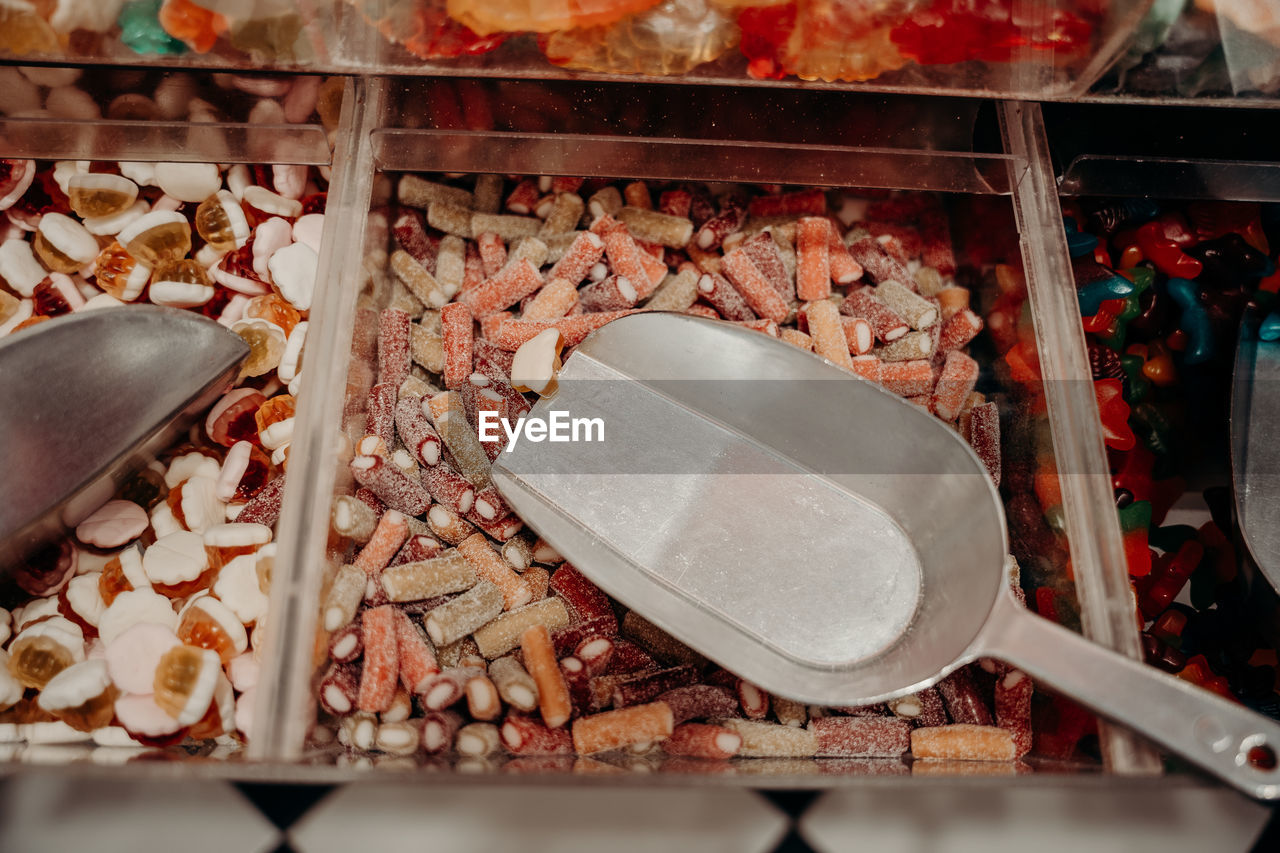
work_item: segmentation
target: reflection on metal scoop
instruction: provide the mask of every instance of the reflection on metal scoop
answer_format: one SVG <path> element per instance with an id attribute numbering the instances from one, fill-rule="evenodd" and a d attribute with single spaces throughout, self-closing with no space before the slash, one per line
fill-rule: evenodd
<path id="1" fill-rule="evenodd" d="M 250 350 L 241 338 L 212 321 L 188 311 L 148 306 L 130 306 L 68 315 L 29 328 L 0 341 L 0 464 L 5 489 L 0 506 L 0 567 L 12 566 L 45 542 L 75 526 L 107 500 L 130 473 L 167 445 L 227 387 Z"/>
<path id="2" fill-rule="evenodd" d="M 1275 589 L 1280 590 L 1280 443 L 1275 436 L 1280 420 L 1280 342 L 1265 342 L 1258 338 L 1258 318 L 1247 312 L 1241 326 L 1236 358 L 1231 407 L 1231 460 L 1236 511 L 1242 536 L 1254 563 Z"/>
<path id="3" fill-rule="evenodd" d="M 827 705 L 865 705 L 916 691 L 977 658 L 995 657 L 1148 736 L 1255 797 L 1280 798 L 1280 772 L 1269 758 L 1280 745 L 1280 725 L 1144 664 L 1121 657 L 1030 613 L 1014 601 L 1004 570 L 1007 542 L 1002 502 L 980 461 L 952 429 L 918 408 L 807 353 L 755 332 L 683 315 L 648 313 L 618 319 L 587 338 L 564 365 L 556 394 L 535 404 L 528 419 L 601 419 L 604 441 L 522 441 L 496 459 L 492 479 L 514 510 L 575 566 L 603 589 L 710 659 L 773 692 L 799 701 Z"/>

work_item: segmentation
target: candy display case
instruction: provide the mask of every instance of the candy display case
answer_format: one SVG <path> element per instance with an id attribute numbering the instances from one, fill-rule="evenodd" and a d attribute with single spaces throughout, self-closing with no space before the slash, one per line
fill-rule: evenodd
<path id="1" fill-rule="evenodd" d="M 536 773 L 562 780 L 637 772 L 756 785 L 837 785 L 880 776 L 1151 771 L 1158 766 L 1142 743 L 1065 702 L 1004 673 L 973 666 L 935 693 L 898 708 L 818 710 L 776 699 L 696 656 L 606 598 L 541 544 L 486 491 L 460 474 L 488 467 L 486 450 L 433 430 L 484 390 L 507 395 L 511 353 L 530 335 L 550 326 L 574 344 L 590 329 L 635 305 L 724 317 L 849 360 L 851 367 L 950 416 L 1001 479 L 1020 587 L 1034 609 L 1135 657 L 1141 653 L 1124 598 L 1123 552 L 1107 484 L 1085 353 L 1063 267 L 1068 263 L 1038 110 L 1019 106 L 822 93 L 750 106 L 735 124 L 702 121 L 738 96 L 725 88 L 609 87 L 611 110 L 594 107 L 594 89 L 553 82 L 421 80 L 371 83 L 359 131 L 346 140 L 340 210 L 367 224 L 328 247 L 328 269 L 347 286 L 325 290 L 316 306 L 307 380 L 324 384 L 301 404 L 294 452 L 314 463 L 287 485 L 272 622 L 290 641 L 264 678 L 260 721 L 249 754 L 345 777 L 371 768 L 438 779 Z M 683 712 L 685 720 L 727 717 L 728 737 L 746 744 L 742 758 L 702 762 L 650 748 L 596 753 L 600 745 L 640 744 L 543 727 L 529 702 L 538 652 L 518 630 L 542 627 L 548 654 L 575 674 L 599 648 L 618 649 L 619 665 L 578 681 L 574 714 L 587 730 L 616 714 L 641 720 L 666 701 L 712 702 Z M 830 231 L 831 274 L 851 310 L 826 316 L 813 302 L 801 331 L 791 310 L 759 290 L 743 303 L 740 261 L 750 249 L 782 279 L 802 222 Z M 1012 762 L 903 761 L 908 720 L 925 713 L 935 721 L 1000 721 L 1021 738 Z M 531 273 L 548 266 L 587 278 L 601 267 L 580 314 Z M 855 292 L 859 266 L 879 282 L 923 268 L 917 294 Z M 838 746 L 831 732 L 862 727 L 896 732 L 889 747 Z M 464 307 L 483 319 L 471 355 L 456 363 L 456 318 Z M 648 301 L 607 271 L 631 257 Z M 753 118 L 759 109 L 796 134 L 785 144 Z M 948 383 L 912 377 L 936 351 Z M 693 216 L 718 235 L 690 243 Z M 407 104 L 447 105 L 404 121 Z M 421 693 L 410 703 L 397 673 Z M 524 316 L 502 312 L 524 298 Z"/>
<path id="2" fill-rule="evenodd" d="M 332 154 L 328 135 L 338 131 L 346 81 L 304 77 L 272 79 L 111 70 L 82 76 L 79 70 L 5 67 L 6 115 L 0 120 L 5 196 L 2 328 L 6 346 L 21 347 L 46 322 L 88 311 L 107 324 L 112 311 L 137 318 L 135 304 L 191 312 L 217 321 L 245 355 L 168 446 L 117 486 L 111 500 L 42 550 L 27 556 L 4 580 L 5 692 L 0 722 L 7 768 L 71 762 L 121 764 L 150 756 L 237 759 L 244 735 L 252 727 L 254 687 L 267 643 L 268 592 L 307 323 L 316 284 L 315 259 L 322 247 Z M 170 392 L 162 369 L 154 377 L 157 398 Z M 65 359 L 94 358 L 74 349 Z"/>

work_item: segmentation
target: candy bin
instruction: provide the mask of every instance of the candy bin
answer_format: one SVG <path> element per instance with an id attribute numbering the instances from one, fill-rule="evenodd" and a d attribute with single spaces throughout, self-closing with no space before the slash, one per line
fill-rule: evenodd
<path id="1" fill-rule="evenodd" d="M 0 207 L 5 208 L 0 251 L 0 336 L 39 334 L 38 325 L 83 310 L 128 313 L 144 303 L 197 312 L 243 338 L 251 352 L 237 374 L 175 444 L 137 466 L 105 502 L 62 537 L 7 570 L 3 583 L 0 737 L 11 760 L 123 763 L 158 755 L 239 759 L 254 724 L 255 697 L 270 634 L 268 604 L 278 551 L 275 530 L 281 511 L 297 400 L 306 400 L 301 379 L 330 185 L 329 131 L 336 131 L 344 81 L 308 77 L 271 78 L 128 71 L 83 74 L 76 69 L 6 67 L 7 114 L 0 119 Z M 66 359 L 92 359 L 92 352 L 65 352 Z"/>
<path id="2" fill-rule="evenodd" d="M 958 100 L 895 102 L 830 93 L 745 103 L 731 90 L 707 86 L 680 92 L 679 110 L 660 101 L 671 93 L 646 85 L 410 80 L 371 83 L 343 161 L 359 165 L 340 197 L 367 215 L 333 272 L 350 286 L 319 294 L 309 368 L 328 371 L 327 392 L 299 402 L 296 452 L 313 461 L 306 486 L 318 499 L 283 522 L 299 543 L 295 558 L 273 580 L 291 590 L 281 630 L 301 639 L 280 657 L 258 695 L 276 710 L 250 747 L 264 755 L 325 767 L 563 776 L 640 772 L 823 786 L 868 775 L 946 775 L 988 766 L 1015 773 L 1144 769 L 1143 753 L 1127 736 L 1001 664 L 975 664 L 916 694 L 871 707 L 819 708 L 771 694 L 686 647 L 595 586 L 507 507 L 487 475 L 504 442 L 477 430 L 481 412 L 516 418 L 554 387 L 556 366 L 593 330 L 638 310 L 684 312 L 737 324 L 824 358 L 928 410 L 963 435 L 1000 487 L 1010 531 L 1009 581 L 1038 614 L 1079 630 L 1083 623 L 1112 647 L 1139 646 L 1131 622 L 1096 629 L 1090 617 L 1120 538 L 1078 533 L 1093 516 L 1112 518 L 1080 472 L 1103 465 L 1097 422 L 1063 413 L 1063 391 L 1086 381 L 1086 353 L 1050 319 L 1073 307 L 1042 275 L 1041 231 L 1064 240 L 1028 188 L 1048 161 L 1024 131 L 1039 119 L 1012 108 L 1001 114 L 1013 154 L 982 147 L 997 131 L 995 115 Z M 937 123 L 947 150 L 920 151 L 919 130 Z M 771 125 L 795 142 L 773 142 Z"/>

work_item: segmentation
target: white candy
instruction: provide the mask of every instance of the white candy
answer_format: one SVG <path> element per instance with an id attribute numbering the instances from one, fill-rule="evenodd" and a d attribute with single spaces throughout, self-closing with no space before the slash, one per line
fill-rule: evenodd
<path id="1" fill-rule="evenodd" d="M 256 702 L 256 686 L 243 692 L 236 701 L 235 718 L 235 725 L 237 730 L 247 735 L 251 732 L 254 718 L 254 713 Z"/>
<path id="2" fill-rule="evenodd" d="M 251 456 L 252 443 L 241 440 L 232 445 L 224 458 L 223 464 L 216 482 L 215 493 L 219 499 L 225 502 L 231 501 L 247 469 Z"/>
<path id="3" fill-rule="evenodd" d="M 242 199 L 245 191 L 252 183 L 252 176 L 247 166 L 243 164 L 235 164 L 227 171 L 226 182 L 227 188 L 238 201 Z"/>
<path id="4" fill-rule="evenodd" d="M 294 243 L 275 252 L 271 257 L 268 264 L 274 284 L 284 298 L 300 311 L 306 311 L 310 309 L 314 292 L 318 258 L 316 252 L 304 243 Z"/>
<path id="5" fill-rule="evenodd" d="M 278 467 L 283 466 L 286 462 L 289 449 L 291 442 L 285 442 L 274 449 L 271 455 L 271 461 L 272 465 Z"/>
<path id="6" fill-rule="evenodd" d="M 259 431 L 259 439 L 265 449 L 274 451 L 290 443 L 293 434 L 295 418 L 291 417 L 270 424 L 266 429 Z"/>
<path id="7" fill-rule="evenodd" d="M 80 77 L 82 72 L 79 68 L 68 68 L 37 66 L 19 66 L 18 71 L 31 82 L 39 86 L 52 87 L 72 86 Z"/>
<path id="8" fill-rule="evenodd" d="M 221 175 L 216 164 L 208 163 L 157 163 L 155 167 L 155 181 L 167 195 L 184 202 L 201 202 L 218 191 L 222 185 Z"/>
<path id="9" fill-rule="evenodd" d="M 152 738 L 159 738 L 176 733 L 183 725 L 156 704 L 153 695 L 148 694 L 126 694 L 117 699 L 114 706 L 118 720 L 126 730 Z"/>
<path id="10" fill-rule="evenodd" d="M 85 622 L 92 626 L 97 626 L 106 607 L 100 592 L 100 571 L 95 573 L 80 575 L 70 580 L 65 591 L 67 601 L 73 611 Z"/>
<path id="11" fill-rule="evenodd" d="M 292 164 L 272 165 L 273 186 L 277 193 L 287 199 L 300 199 L 305 192 L 308 172 L 308 168 L 304 165 Z"/>
<path id="12" fill-rule="evenodd" d="M 76 663 L 85 660 L 85 647 L 82 628 L 64 617 L 55 615 L 22 629 L 14 639 L 14 645 L 26 638 L 47 637 L 67 649 Z"/>
<path id="13" fill-rule="evenodd" d="M 227 190 L 219 190 L 215 197 L 228 221 L 235 239 L 235 248 L 241 248 L 246 244 L 252 232 L 243 210 L 234 194 Z M 262 235 L 257 235 L 254 240 L 260 239 Z"/>
<path id="14" fill-rule="evenodd" d="M 79 221 L 60 213 L 50 212 L 41 217 L 38 230 L 51 247 L 82 266 L 87 265 L 99 255 L 99 247 L 97 241 Z"/>
<path id="15" fill-rule="evenodd" d="M 167 212 L 174 212 L 179 210 L 183 205 L 182 201 L 166 194 L 159 197 L 154 203 L 153 210 Z"/>
<path id="16" fill-rule="evenodd" d="M 150 622 L 140 622 L 121 632 L 107 647 L 104 659 L 111 679 L 125 693 L 150 693 L 153 689 L 155 670 L 164 654 L 172 648 L 183 643 L 170 628 Z"/>
<path id="17" fill-rule="evenodd" d="M 227 253 L 225 250 L 216 249 L 212 244 L 206 243 L 199 248 L 193 256 L 194 260 L 207 270 L 217 264 Z"/>
<path id="18" fill-rule="evenodd" d="M 116 548 L 134 540 L 146 530 L 148 523 L 147 512 L 139 505 L 130 501 L 120 500 L 113 500 L 106 503 L 78 525 L 75 532 L 78 539 L 87 544 L 100 548 Z"/>
<path id="19" fill-rule="evenodd" d="M 0 646 L 4 645 L 11 635 L 11 614 L 6 608 L 0 608 Z"/>
<path id="20" fill-rule="evenodd" d="M 39 89 L 34 83 L 21 74 L 17 68 L 0 66 L 0 114 L 13 115 L 27 111 L 40 109 L 41 97 Z"/>
<path id="21" fill-rule="evenodd" d="M 281 104 L 274 100 L 264 98 L 257 101 L 250 110 L 247 117 L 247 123 L 255 125 L 277 125 L 286 123 L 284 110 Z"/>
<path id="22" fill-rule="evenodd" d="M 288 338 L 277 369 L 277 376 L 282 382 L 291 383 L 297 378 L 308 327 L 308 321 L 300 321 L 295 326 Z"/>
<path id="23" fill-rule="evenodd" d="M 248 636 L 244 626 L 239 618 L 225 603 L 210 595 L 206 595 L 192 601 L 191 608 L 200 610 L 216 623 L 228 636 L 237 655 L 245 652 L 248 648 Z"/>
<path id="24" fill-rule="evenodd" d="M 103 694 L 111 685 L 105 662 L 101 660 L 86 660 L 66 668 L 54 676 L 41 691 L 37 699 L 37 706 L 48 712 L 79 707 L 94 698 Z"/>
<path id="25" fill-rule="evenodd" d="M 233 658 L 227 665 L 226 669 L 231 683 L 236 691 L 244 692 L 256 686 L 259 681 L 261 666 L 251 653 L 245 653 Z"/>
<path id="26" fill-rule="evenodd" d="M 64 194 L 69 193 L 71 178 L 88 174 L 91 163 L 86 160 L 61 160 L 54 163 L 53 176 L 55 182 Z"/>
<path id="27" fill-rule="evenodd" d="M 114 642 L 127 630 L 137 624 L 152 623 L 173 631 L 177 625 L 177 616 L 169 599 L 149 589 L 136 589 L 120 593 L 107 608 L 99 622 L 99 634 L 110 653 Z"/>
<path id="28" fill-rule="evenodd" d="M 101 111 L 96 101 L 87 92 L 72 86 L 53 88 L 46 97 L 45 108 L 50 114 L 58 118 L 81 120 L 95 120 L 101 118 Z"/>
<path id="29" fill-rule="evenodd" d="M 114 26 L 125 0 L 57 0 L 56 6 L 49 18 L 50 25 L 59 33 L 69 33 L 75 30 L 84 30 L 97 33 L 105 33 Z"/>
<path id="30" fill-rule="evenodd" d="M 244 624 L 250 624 L 255 622 L 266 614 L 269 598 L 261 591 L 257 570 L 258 558 L 256 554 L 246 554 L 235 557 L 224 565 L 213 588 L 214 593 L 236 616 Z"/>
<path id="31" fill-rule="evenodd" d="M 135 748 L 139 746 L 139 742 L 133 739 L 123 727 L 117 726 L 108 726 L 94 730 L 91 734 L 91 739 L 96 746 L 109 748 L 93 750 L 92 760 L 97 764 L 127 763 L 139 750 L 130 748 Z"/>
<path id="32" fill-rule="evenodd" d="M 75 280 L 63 273 L 50 273 L 48 277 L 50 286 L 64 298 L 73 312 L 83 306 L 85 300 Z"/>
<path id="33" fill-rule="evenodd" d="M 547 391 L 554 381 L 556 372 L 560 365 L 559 355 L 562 343 L 559 331 L 555 329 L 546 329 L 519 347 L 514 356 L 511 369 L 511 383 L 518 390 L 526 390 L 541 394 Z"/>
<path id="34" fill-rule="evenodd" d="M 160 538 L 143 553 L 143 568 L 153 584 L 168 586 L 195 580 L 208 568 L 208 558 L 201 535 L 188 531 L 178 531 Z"/>
<path id="35" fill-rule="evenodd" d="M 186 116 L 191 102 L 195 99 L 198 89 L 194 77 L 186 74 L 174 74 L 166 76 L 158 83 L 154 92 L 154 98 L 158 109 L 162 117 L 169 120 L 179 120 Z"/>
<path id="36" fill-rule="evenodd" d="M 15 612 L 14 619 L 15 625 L 20 633 L 28 625 L 43 617 L 59 615 L 57 596 L 46 596 L 32 601 Z"/>
<path id="37" fill-rule="evenodd" d="M 288 246 L 293 242 L 292 227 L 287 220 L 279 217 L 272 217 L 259 225 L 254 235 L 253 254 L 253 269 L 258 276 L 268 282 L 272 280 L 268 261 L 275 252 Z"/>
<path id="38" fill-rule="evenodd" d="M 324 214 L 314 213 L 299 217 L 293 225 L 292 236 L 294 241 L 306 244 L 318 254 L 324 222 Z"/>
<path id="39" fill-rule="evenodd" d="M 216 493 L 216 481 L 214 477 L 201 476 L 190 478 L 180 486 L 180 507 L 185 525 L 192 533 L 203 534 L 209 526 L 221 523 L 224 516 L 223 502 L 218 499 Z"/>
<path id="40" fill-rule="evenodd" d="M 301 76 L 293 78 L 293 85 L 284 99 L 284 113 L 287 121 L 294 124 L 306 122 L 311 116 L 314 111 L 318 101 L 321 78 L 317 76 Z"/>
<path id="41" fill-rule="evenodd" d="M 113 236 L 118 234 L 150 211 L 151 207 L 147 201 L 140 199 L 134 202 L 131 206 L 120 212 L 99 217 L 90 217 L 83 220 L 84 227 L 92 234 L 99 236 Z"/>
<path id="42" fill-rule="evenodd" d="M 235 292 L 227 301 L 217 321 L 228 328 L 242 317 L 250 300 L 248 296 Z"/>
<path id="43" fill-rule="evenodd" d="M 117 239 L 122 246 L 126 246 L 137 237 L 150 229 L 161 226 L 173 224 L 187 224 L 186 217 L 175 211 L 161 209 L 162 198 L 156 202 L 151 211 L 139 217 L 119 232 Z"/>
<path id="44" fill-rule="evenodd" d="M 35 257 L 31 244 L 26 240 L 10 239 L 0 244 L 0 276 L 15 292 L 24 297 L 31 297 L 35 287 L 47 274 L 44 268 Z"/>
<path id="45" fill-rule="evenodd" d="M 190 282 L 163 280 L 152 283 L 148 293 L 150 301 L 157 305 L 176 308 L 190 308 L 206 304 L 213 298 L 215 292 L 213 286 Z"/>
<path id="46" fill-rule="evenodd" d="M 170 463 L 164 474 L 165 484 L 170 488 L 174 488 L 180 483 L 193 477 L 205 477 L 216 480 L 220 467 L 217 460 L 202 453 L 193 451 L 174 458 Z M 234 391 L 223 397 L 224 400 L 237 392 Z M 260 393 L 253 389 L 237 389 L 247 390 L 251 393 Z"/>
<path id="47" fill-rule="evenodd" d="M 29 299 L 25 299 L 20 301 L 17 307 L 6 321 L 0 324 L 0 339 L 7 335 L 20 324 L 30 318 L 33 314 L 33 302 Z"/>
<path id="48" fill-rule="evenodd" d="M 184 529 L 178 521 L 166 502 L 162 501 L 151 510 L 151 526 L 155 535 L 161 537 L 180 531 Z"/>
<path id="49" fill-rule="evenodd" d="M 298 217 L 302 211 L 302 204 L 295 199 L 289 199 L 258 185 L 252 185 L 245 188 L 243 195 L 243 201 L 266 214 L 294 218 Z"/>
<path id="50" fill-rule="evenodd" d="M 270 542 L 272 537 L 272 529 L 266 525 L 255 523 L 222 523 L 208 527 L 203 536 L 205 546 L 224 549 L 252 547 L 257 548 Z"/>
<path id="51" fill-rule="evenodd" d="M 124 549 L 118 556 L 121 564 L 122 574 L 134 590 L 151 590 L 151 583 L 144 570 L 142 560 L 142 550 L 138 545 Z"/>
<path id="52" fill-rule="evenodd" d="M 140 186 L 156 186 L 155 171 L 155 164 L 139 162 L 126 162 L 122 161 L 117 164 L 121 174 L 132 180 Z"/>

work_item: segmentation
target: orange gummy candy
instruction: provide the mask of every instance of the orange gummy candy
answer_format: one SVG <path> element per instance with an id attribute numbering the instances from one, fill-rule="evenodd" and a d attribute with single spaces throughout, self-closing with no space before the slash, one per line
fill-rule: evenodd
<path id="1" fill-rule="evenodd" d="M 211 50 L 219 35 L 227 31 L 228 23 L 224 16 L 187 0 L 165 0 L 159 12 L 158 19 L 163 29 L 173 37 L 181 40 L 198 53 L 205 53 Z"/>
<path id="2" fill-rule="evenodd" d="M 482 36 L 498 32 L 513 32 L 526 31 L 544 33 L 579 27 L 602 26 L 657 5 L 660 0 L 506 0 L 502 2 L 487 2 L 483 0 L 448 0 L 448 15 Z"/>

